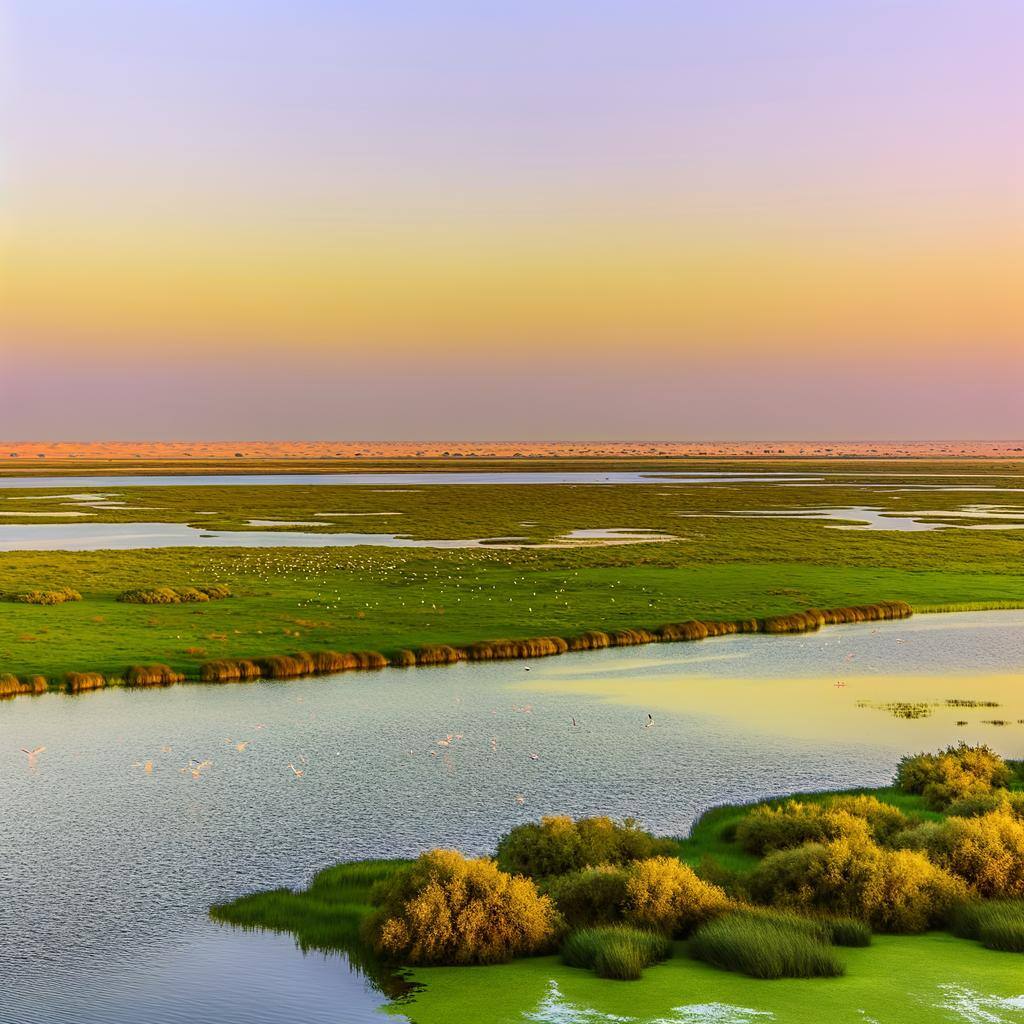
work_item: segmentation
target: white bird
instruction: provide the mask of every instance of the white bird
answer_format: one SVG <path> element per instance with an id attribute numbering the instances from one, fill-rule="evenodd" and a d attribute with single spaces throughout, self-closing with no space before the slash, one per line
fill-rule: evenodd
<path id="1" fill-rule="evenodd" d="M 644 728 L 649 728 L 653 726 L 654 722 L 653 717 L 649 712 L 648 716 L 648 720 L 645 724 Z"/>
<path id="2" fill-rule="evenodd" d="M 296 778 L 302 778 L 304 774 L 304 771 L 295 767 L 293 763 L 289 763 L 288 767 L 291 769 Z"/>

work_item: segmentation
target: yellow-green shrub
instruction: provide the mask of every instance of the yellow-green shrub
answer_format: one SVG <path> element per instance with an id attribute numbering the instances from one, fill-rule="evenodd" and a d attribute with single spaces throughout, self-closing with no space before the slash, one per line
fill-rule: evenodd
<path id="1" fill-rule="evenodd" d="M 619 823 L 606 816 L 574 820 L 567 816 L 549 816 L 536 823 L 528 823 L 517 827 L 501 839 L 497 848 L 497 862 L 503 870 L 538 878 L 564 874 L 590 866 L 605 864 L 624 864 L 671 850 L 675 845 L 669 840 L 657 839 L 637 826 L 631 818 Z"/>
<path id="2" fill-rule="evenodd" d="M 622 920 L 626 895 L 627 875 L 625 868 L 606 864 L 583 869 L 549 879 L 546 889 L 566 923 L 571 928 L 611 924 Z"/>
<path id="3" fill-rule="evenodd" d="M 841 838 L 827 843 L 814 843 L 768 855 L 750 875 L 749 890 L 757 902 L 804 911 L 821 911 L 864 919 L 879 931 L 920 932 L 942 920 L 949 907 L 966 895 L 966 885 L 933 863 L 924 854 L 910 850 L 887 850 L 862 839 Z"/>
<path id="4" fill-rule="evenodd" d="M 655 857 L 633 862 L 626 870 L 626 888 L 624 906 L 626 920 L 638 926 L 652 928 L 672 935 L 686 935 L 697 926 L 728 909 L 734 904 L 721 888 L 699 878 L 692 869 L 674 857 Z"/>
<path id="5" fill-rule="evenodd" d="M 376 897 L 380 908 L 367 922 L 368 937 L 376 951 L 385 957 L 409 964 L 457 965 L 497 963 L 519 956 L 541 952 L 551 947 L 561 925 L 552 900 L 540 894 L 532 880 L 505 873 L 490 859 L 467 859 L 453 850 L 432 850 L 388 879 Z"/>
<path id="6" fill-rule="evenodd" d="M 1024 897 L 1024 823 L 1008 809 L 1001 809 L 969 818 L 951 817 L 942 822 L 930 824 L 906 835 L 906 843 L 924 851 L 933 862 L 962 879 L 977 893 L 984 897 Z"/>
<path id="7" fill-rule="evenodd" d="M 989 793 L 995 788 L 1005 788 L 1012 779 L 1012 771 L 999 756 L 985 745 L 973 746 L 961 743 L 934 754 L 923 753 L 903 758 L 897 767 L 896 786 L 904 792 L 922 795 L 927 806 L 939 811 L 957 800 Z"/>

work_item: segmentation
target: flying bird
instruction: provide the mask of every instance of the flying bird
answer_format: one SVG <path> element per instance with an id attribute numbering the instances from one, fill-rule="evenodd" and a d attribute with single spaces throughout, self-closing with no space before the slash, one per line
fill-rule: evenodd
<path id="1" fill-rule="evenodd" d="M 649 713 L 647 722 L 645 724 L 644 728 L 649 728 L 653 726 L 654 722 L 652 714 Z"/>
<path id="2" fill-rule="evenodd" d="M 32 750 L 21 748 L 22 752 L 27 756 L 27 761 L 28 765 L 34 767 L 36 764 L 38 756 L 47 749 L 45 746 L 40 745 Z"/>

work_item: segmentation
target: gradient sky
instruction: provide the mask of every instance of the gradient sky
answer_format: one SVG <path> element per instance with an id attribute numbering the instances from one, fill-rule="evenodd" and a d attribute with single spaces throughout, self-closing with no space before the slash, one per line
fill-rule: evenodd
<path id="1" fill-rule="evenodd" d="M 490 3 L 485 0 L 1 0 L 0 438 L 667 438 L 671 439 L 1021 437 L 1024 426 L 1024 7 L 1018 0 L 673 0 Z"/>

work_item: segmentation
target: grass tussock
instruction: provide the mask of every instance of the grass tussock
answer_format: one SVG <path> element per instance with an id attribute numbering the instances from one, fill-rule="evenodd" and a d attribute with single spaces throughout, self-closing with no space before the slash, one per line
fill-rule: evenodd
<path id="1" fill-rule="evenodd" d="M 200 671 L 200 679 L 204 682 L 239 682 L 250 681 L 261 677 L 262 673 L 260 667 L 255 661 L 247 659 L 215 659 L 202 664 Z"/>
<path id="2" fill-rule="evenodd" d="M 416 665 L 421 666 L 443 665 L 456 663 L 465 660 L 466 655 L 464 649 L 447 645 L 438 644 L 425 646 L 415 649 Z"/>
<path id="3" fill-rule="evenodd" d="M 560 637 L 546 636 L 517 640 L 507 640 L 487 641 L 471 644 L 464 648 L 465 660 L 472 661 L 505 660 L 535 658 L 565 654 L 569 649 L 568 641 Z"/>
<path id="4" fill-rule="evenodd" d="M 389 659 L 390 666 L 400 668 L 415 667 L 417 663 L 416 655 L 414 651 L 407 649 L 400 649 L 392 654 Z"/>
<path id="5" fill-rule="evenodd" d="M 1024 900 L 973 900 L 956 906 L 949 915 L 948 928 L 956 936 L 979 941 L 988 948 L 1006 952 L 1024 953 Z"/>
<path id="6" fill-rule="evenodd" d="M 620 980 L 638 980 L 646 967 L 670 958 L 672 954 L 672 940 L 664 934 L 623 925 L 612 925 L 600 927 L 584 928 L 571 932 L 561 946 L 561 959 L 566 965 L 594 971 L 599 977 Z"/>
<path id="7" fill-rule="evenodd" d="M 3 599 L 10 602 L 37 605 L 55 605 L 70 602 L 77 602 L 82 600 L 81 592 L 69 587 L 62 587 L 48 590 L 35 589 L 27 591 L 7 593 Z"/>
<path id="8" fill-rule="evenodd" d="M 122 603 L 151 605 L 168 604 L 200 603 L 232 597 L 231 588 L 224 584 L 181 587 L 172 587 L 138 588 L 124 591 L 116 599 Z"/>
<path id="9" fill-rule="evenodd" d="M 68 672 L 65 677 L 65 687 L 67 692 L 73 694 L 105 687 L 107 683 L 105 676 L 97 672 Z"/>
<path id="10" fill-rule="evenodd" d="M 828 930 L 823 924 L 793 914 L 760 912 L 743 910 L 726 914 L 698 928 L 690 940 L 691 955 L 718 968 L 741 973 L 758 979 L 836 977 L 845 974 L 844 966 L 830 946 Z"/>
<path id="11" fill-rule="evenodd" d="M 176 671 L 166 664 L 151 664 L 149 665 L 136 665 L 129 668 L 125 676 L 126 685 L 133 687 L 158 686 L 167 686 L 182 682 L 185 678 L 184 674 Z"/>
<path id="12" fill-rule="evenodd" d="M 0 675 L 0 699 L 22 695 L 32 695 L 44 693 L 48 690 L 48 683 L 44 676 L 38 675 L 23 677 L 5 673 Z"/>

